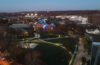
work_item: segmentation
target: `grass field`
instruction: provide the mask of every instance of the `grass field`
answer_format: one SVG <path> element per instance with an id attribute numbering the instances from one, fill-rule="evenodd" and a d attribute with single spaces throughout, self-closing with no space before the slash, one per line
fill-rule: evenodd
<path id="1" fill-rule="evenodd" d="M 33 49 L 36 50 L 37 50 L 41 52 L 43 56 L 44 62 L 48 65 L 68 65 L 69 61 L 71 57 L 72 51 L 73 53 L 74 45 L 75 44 L 71 45 L 73 44 L 69 45 L 71 44 L 66 42 L 71 40 L 73 39 L 71 39 L 67 36 L 68 37 L 64 37 L 58 38 L 59 37 L 53 38 L 46 38 L 40 39 L 26 38 L 19 41 L 30 44 L 35 44 L 33 43 L 37 44 L 35 43 L 40 44 L 35 48 Z M 64 46 L 64 44 L 65 42 L 66 44 L 65 45 L 67 46 Z"/>

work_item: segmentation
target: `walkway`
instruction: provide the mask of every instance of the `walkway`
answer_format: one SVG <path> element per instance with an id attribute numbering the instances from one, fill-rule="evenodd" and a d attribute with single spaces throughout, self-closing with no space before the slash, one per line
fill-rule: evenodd
<path id="1" fill-rule="evenodd" d="M 85 51 L 83 44 L 80 40 L 79 42 L 79 45 L 76 57 L 74 61 L 73 65 L 81 65 L 82 64 L 81 59 L 82 57 L 86 57 L 87 61 L 89 59 L 89 55 L 88 55 L 87 51 Z"/>

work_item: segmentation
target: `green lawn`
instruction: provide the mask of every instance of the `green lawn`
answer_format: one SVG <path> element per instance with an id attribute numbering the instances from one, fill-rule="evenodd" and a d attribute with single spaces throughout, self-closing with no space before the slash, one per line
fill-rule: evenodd
<path id="1" fill-rule="evenodd" d="M 41 52 L 43 56 L 44 60 L 45 61 L 47 65 L 68 65 L 68 63 L 70 59 L 70 55 L 69 55 L 68 51 L 67 51 L 64 49 L 58 46 L 51 44 L 44 43 L 40 42 L 42 43 L 37 43 L 40 45 L 36 47 L 35 50 L 37 50 Z"/>
<path id="2" fill-rule="evenodd" d="M 54 43 L 64 43 L 64 42 L 69 40 L 71 38 L 61 37 L 63 38 L 59 38 L 49 39 L 44 40 L 46 41 Z"/>
<path id="3" fill-rule="evenodd" d="M 40 39 L 26 38 L 21 40 L 22 42 L 29 43 L 30 45 L 30 43 L 34 44 L 35 43 L 40 44 L 34 49 L 40 51 L 42 53 L 44 61 L 47 65 L 68 65 L 69 61 L 71 57 L 70 52 L 72 53 L 74 50 L 74 46 L 75 48 L 74 44 L 75 45 L 73 40 L 71 39 L 73 38 L 71 38 L 67 36 L 68 37 L 63 37 L 59 38 L 55 37 L 57 38 L 46 38 Z M 70 41 L 74 43 L 67 42 Z"/>
<path id="4" fill-rule="evenodd" d="M 45 40 L 45 41 L 54 43 L 55 44 L 60 44 L 65 47 L 66 47 L 67 50 L 71 51 L 71 53 L 73 53 L 75 48 L 75 44 L 76 44 L 75 40 L 69 37 L 64 37 L 60 38 L 50 39 Z"/>

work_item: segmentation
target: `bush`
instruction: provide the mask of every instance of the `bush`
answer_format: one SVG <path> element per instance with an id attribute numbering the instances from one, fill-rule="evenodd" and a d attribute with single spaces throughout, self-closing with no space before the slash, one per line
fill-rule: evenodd
<path id="1" fill-rule="evenodd" d="M 84 37 L 82 41 L 83 41 L 84 45 L 84 47 L 88 52 L 89 54 L 91 51 L 92 41 L 88 40 Z"/>

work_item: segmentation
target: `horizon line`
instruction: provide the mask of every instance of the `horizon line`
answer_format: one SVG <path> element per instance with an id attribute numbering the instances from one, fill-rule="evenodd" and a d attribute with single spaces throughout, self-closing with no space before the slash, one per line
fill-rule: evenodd
<path id="1" fill-rule="evenodd" d="M 51 11 L 96 11 L 100 10 L 100 9 L 79 9 L 73 10 L 75 9 L 71 10 L 48 10 L 50 12 Z M 28 12 L 39 12 L 44 11 L 42 12 L 48 11 L 46 10 L 39 10 L 27 11 L 23 10 L 25 11 L 18 11 L 6 12 L 0 12 L 1 13 L 15 13 Z"/>

